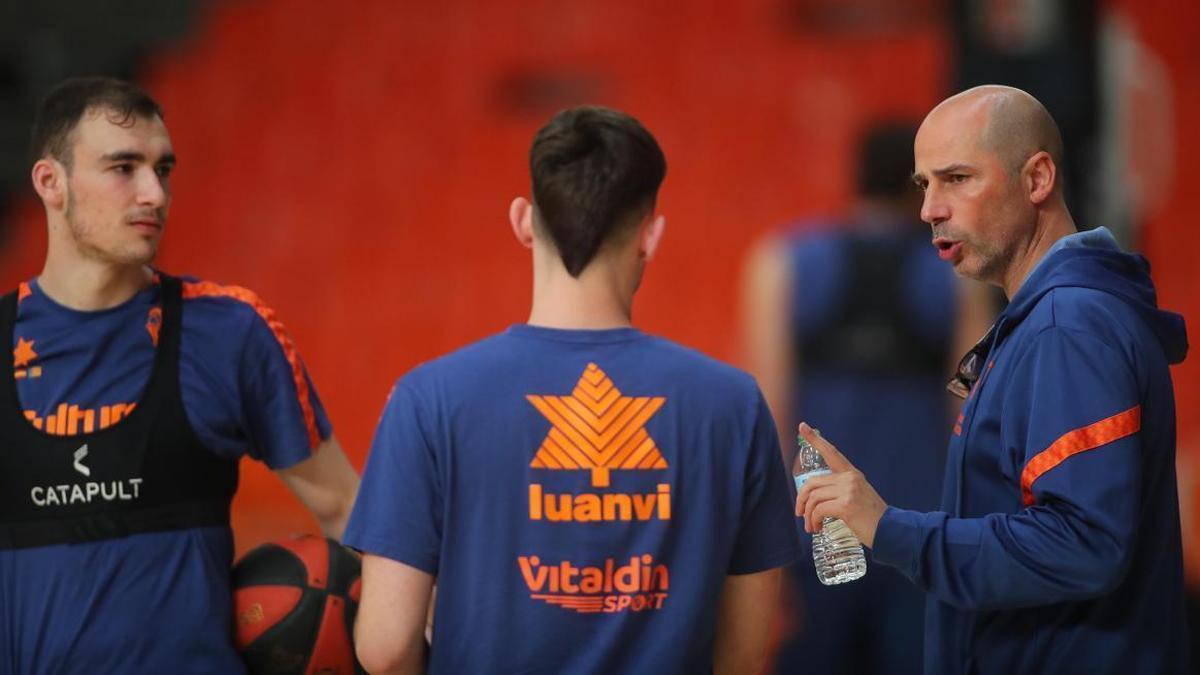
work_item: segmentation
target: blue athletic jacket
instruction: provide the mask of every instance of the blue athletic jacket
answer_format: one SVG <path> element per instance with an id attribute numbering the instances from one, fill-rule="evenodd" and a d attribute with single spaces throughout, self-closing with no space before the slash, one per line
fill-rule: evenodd
<path id="1" fill-rule="evenodd" d="M 926 673 L 1181 673 L 1187 671 L 1188 651 L 1183 601 L 1180 529 L 1175 470 L 1175 407 L 1168 365 L 1182 361 L 1187 350 L 1183 317 L 1159 309 L 1146 260 L 1122 251 L 1104 229 L 1069 236 L 1056 245 L 1028 277 L 985 340 L 990 346 L 981 375 L 965 405 L 949 445 L 941 512 L 923 513 L 889 508 L 878 525 L 872 555 L 877 561 L 893 565 L 929 594 L 926 615 Z"/>

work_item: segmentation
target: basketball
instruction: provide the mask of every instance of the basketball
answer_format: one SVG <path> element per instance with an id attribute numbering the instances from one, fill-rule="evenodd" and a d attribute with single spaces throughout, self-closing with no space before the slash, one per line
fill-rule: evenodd
<path id="1" fill-rule="evenodd" d="M 251 673 L 319 673 L 323 675 L 349 675 L 363 672 L 356 662 L 352 640 L 354 619 L 360 595 L 361 560 L 357 554 L 333 540 L 311 535 L 302 535 L 258 546 L 242 557 L 233 567 L 232 580 L 235 621 L 235 643 Z"/>

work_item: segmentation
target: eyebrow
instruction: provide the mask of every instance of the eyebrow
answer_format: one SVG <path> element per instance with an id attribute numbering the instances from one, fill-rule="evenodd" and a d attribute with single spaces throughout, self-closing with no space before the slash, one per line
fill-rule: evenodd
<path id="1" fill-rule="evenodd" d="M 931 173 L 936 176 L 944 176 L 972 169 L 970 165 L 963 163 L 954 163 L 949 165 L 932 170 Z M 926 180 L 925 175 L 915 170 L 910 177 L 913 182 L 919 184 Z"/>
<path id="2" fill-rule="evenodd" d="M 101 159 L 108 162 L 146 162 L 146 154 L 134 151 L 117 151 L 102 155 Z M 156 165 L 176 165 L 176 157 L 174 153 L 168 152 L 158 159 Z"/>

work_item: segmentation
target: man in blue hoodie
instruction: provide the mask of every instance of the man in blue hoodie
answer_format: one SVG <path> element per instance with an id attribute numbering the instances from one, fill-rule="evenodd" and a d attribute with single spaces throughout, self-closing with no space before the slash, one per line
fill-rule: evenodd
<path id="1" fill-rule="evenodd" d="M 1188 346 L 1181 316 L 1158 309 L 1146 259 L 1122 251 L 1105 228 L 1079 233 L 1063 201 L 1061 137 L 1052 118 L 1034 97 L 1012 88 L 985 85 L 951 97 L 928 114 L 915 140 L 915 180 L 925 193 L 921 217 L 932 225 L 933 243 L 958 274 L 1001 286 L 1011 302 L 988 333 L 964 358 L 950 389 L 968 397 L 949 444 L 941 512 L 922 513 L 889 507 L 835 447 L 804 423 L 799 430 L 828 460 L 835 473 L 808 481 L 797 497 L 797 512 L 810 532 L 826 517 L 841 517 L 870 548 L 875 561 L 892 565 L 929 594 L 926 616 L 926 671 L 930 673 L 1183 673 L 1188 665 L 1175 463 L 1175 410 L 1169 364 L 1182 362 Z"/>

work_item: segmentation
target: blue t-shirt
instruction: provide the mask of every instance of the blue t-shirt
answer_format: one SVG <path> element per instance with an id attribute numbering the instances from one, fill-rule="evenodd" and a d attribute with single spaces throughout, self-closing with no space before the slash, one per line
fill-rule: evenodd
<path id="1" fill-rule="evenodd" d="M 559 330 L 520 325 L 414 370 L 397 382 L 380 422 L 345 538 L 347 545 L 436 574 L 438 587 L 429 673 L 701 673 L 710 671 L 718 600 L 727 575 L 753 573 L 785 565 L 797 557 L 798 543 L 787 480 L 772 419 L 752 377 L 702 355 L 634 329 Z"/>
<path id="2" fill-rule="evenodd" d="M 88 673 L 107 672 L 236 673 L 245 670 L 232 645 L 232 616 L 229 572 L 232 559 L 232 532 L 226 526 L 140 534 L 92 543 L 0 550 L 0 673 Z M 278 470 L 308 459 L 314 446 L 332 433 L 326 415 L 291 340 L 270 308 L 245 289 L 185 278 L 179 365 L 181 396 L 191 426 L 205 446 L 218 455 L 234 458 L 247 454 Z M 32 282 L 21 284 L 13 344 L 18 398 L 29 423 L 52 434 L 88 433 L 118 422 L 137 404 L 152 372 L 161 314 L 157 282 L 118 307 L 92 312 L 75 311 L 55 303 Z"/>

